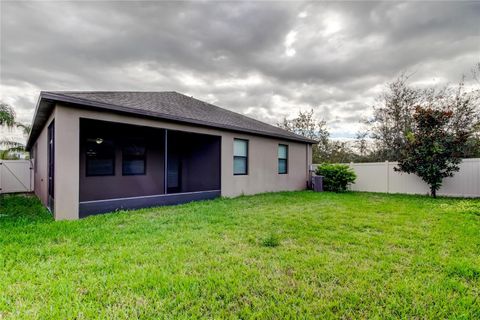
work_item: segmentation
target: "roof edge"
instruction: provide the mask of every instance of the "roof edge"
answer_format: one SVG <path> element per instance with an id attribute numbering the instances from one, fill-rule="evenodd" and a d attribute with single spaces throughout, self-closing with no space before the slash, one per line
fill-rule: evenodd
<path id="1" fill-rule="evenodd" d="M 31 129 L 27 138 L 27 143 L 26 141 L 25 149 L 29 152 L 32 146 L 33 145 L 31 145 L 33 141 L 32 140 L 35 135 L 34 131 L 34 127 L 37 117 L 42 99 L 43 97 L 44 91 L 40 91 L 40 93 L 36 103 L 34 114 L 31 122 L 32 124 Z"/>
<path id="2" fill-rule="evenodd" d="M 217 128 L 227 130 L 253 134 L 261 136 L 279 138 L 290 141 L 294 141 L 309 144 L 317 144 L 317 141 L 292 133 L 296 136 L 277 134 L 271 134 L 257 130 L 246 129 L 239 127 L 228 125 L 220 125 L 220 124 L 183 117 L 178 117 L 163 113 L 160 114 L 143 110 L 133 109 L 119 105 L 87 100 L 89 99 L 76 98 L 64 95 L 60 92 L 45 91 L 41 91 L 36 107 L 32 123 L 32 131 L 28 138 L 26 147 L 28 151 L 32 146 L 33 140 L 36 134 L 33 131 L 33 127 L 37 119 L 38 113 L 44 99 L 47 99 L 59 102 L 64 102 L 117 112 L 119 112 L 149 117 L 157 119 L 163 119 L 178 122 L 194 124 L 202 126 Z M 258 121 L 258 120 L 251 118 L 252 119 Z"/>

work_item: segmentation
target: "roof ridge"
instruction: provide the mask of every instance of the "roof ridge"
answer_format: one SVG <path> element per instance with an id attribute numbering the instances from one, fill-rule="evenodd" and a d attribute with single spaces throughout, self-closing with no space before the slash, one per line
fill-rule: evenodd
<path id="1" fill-rule="evenodd" d="M 34 118 L 34 127 L 28 141 L 29 147 L 32 140 L 41 126 L 42 119 L 37 119 L 37 111 L 49 110 L 52 101 L 58 101 L 120 112 L 189 123 L 211 127 L 279 138 L 307 143 L 317 143 L 315 141 L 279 127 L 256 119 L 246 115 L 216 105 L 176 91 L 41 91 Z"/>
<path id="2" fill-rule="evenodd" d="M 78 90 L 74 91 L 68 90 L 48 90 L 46 91 L 40 91 L 43 93 L 49 93 L 60 94 L 64 93 L 81 94 L 86 93 L 84 94 L 91 93 L 89 94 L 93 93 L 97 94 L 100 93 L 175 93 L 179 94 L 178 92 L 174 91 L 131 91 L 119 90 L 101 91 L 91 90 L 93 91 L 85 90 L 86 91 Z"/>
<path id="3" fill-rule="evenodd" d="M 292 134 L 294 136 L 300 137 L 304 138 L 304 137 L 293 132 L 284 129 L 265 122 L 256 119 L 240 113 L 209 103 L 202 100 L 200 100 L 192 96 L 190 97 L 184 94 L 176 92 L 173 93 L 175 93 L 189 98 L 194 99 L 199 102 L 214 107 L 223 111 L 225 111 L 247 118 L 263 125 L 267 125 L 280 131 L 281 131 Z"/>

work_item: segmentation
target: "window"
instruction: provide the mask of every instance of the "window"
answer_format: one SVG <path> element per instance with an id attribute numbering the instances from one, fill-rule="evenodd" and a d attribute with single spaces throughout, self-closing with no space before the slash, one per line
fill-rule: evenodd
<path id="1" fill-rule="evenodd" d="M 278 149 L 278 173 L 281 174 L 287 174 L 288 172 L 288 145 L 279 144 Z"/>
<path id="2" fill-rule="evenodd" d="M 106 176 L 115 175 L 115 151 L 113 141 L 105 140 L 102 138 L 88 138 L 86 146 L 86 176 Z"/>
<path id="3" fill-rule="evenodd" d="M 248 141 L 246 140 L 238 139 L 234 139 L 234 175 L 247 175 L 248 173 Z"/>
<path id="4" fill-rule="evenodd" d="M 146 175 L 146 150 L 145 143 L 139 140 L 137 141 L 132 141 L 128 143 L 123 147 L 122 166 L 122 175 Z"/>

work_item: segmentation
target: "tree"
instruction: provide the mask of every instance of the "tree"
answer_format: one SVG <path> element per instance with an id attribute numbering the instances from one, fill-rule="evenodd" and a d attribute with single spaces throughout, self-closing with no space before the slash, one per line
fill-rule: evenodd
<path id="1" fill-rule="evenodd" d="M 412 117 L 414 106 L 419 104 L 422 97 L 421 91 L 410 87 L 408 83 L 409 76 L 402 74 L 399 78 L 388 84 L 386 89 L 377 99 L 377 105 L 373 106 L 373 117 L 365 122 L 369 127 L 370 137 L 373 139 L 376 151 L 384 160 L 396 160 L 397 156 L 406 144 L 405 135 L 411 128 Z"/>
<path id="2" fill-rule="evenodd" d="M 412 131 L 415 111 L 417 106 L 430 107 L 436 110 L 452 111 L 452 119 L 448 122 L 449 130 L 456 131 L 464 130 L 473 133 L 469 137 L 461 152 L 463 157 L 470 157 L 478 155 L 479 137 L 474 133 L 480 131 L 480 113 L 479 109 L 480 95 L 480 89 L 467 89 L 465 85 L 465 75 L 457 86 L 446 85 L 440 88 L 414 88 L 408 82 L 409 76 L 402 74 L 398 79 L 388 84 L 384 92 L 379 96 L 377 104 L 373 108 L 373 117 L 366 121 L 370 138 L 373 140 L 374 154 L 384 160 L 396 161 L 406 146 L 408 133 Z"/>
<path id="3" fill-rule="evenodd" d="M 3 103 L 0 103 L 0 126 L 5 126 L 11 128 L 15 126 L 15 113 L 12 107 L 7 104 Z"/>
<path id="4" fill-rule="evenodd" d="M 27 136 L 30 132 L 31 128 L 30 126 L 16 121 L 16 115 L 14 109 L 9 105 L 5 103 L 0 103 L 0 126 L 9 128 L 10 129 L 15 127 L 22 129 L 24 135 Z M 14 140 L 6 139 L 0 139 L 0 146 L 2 146 L 6 149 L 0 151 L 0 159 L 7 159 L 12 158 L 12 154 L 15 152 L 26 152 L 24 143 L 19 142 Z"/>
<path id="5" fill-rule="evenodd" d="M 320 161 L 315 163 L 325 162 L 323 163 L 344 163 L 356 161 L 359 157 L 358 156 L 349 145 L 349 143 L 345 141 L 330 140 L 328 144 L 326 153 L 321 157 Z"/>
<path id="6" fill-rule="evenodd" d="M 305 112 L 300 111 L 297 117 L 289 120 L 289 119 L 284 118 L 282 123 L 276 124 L 282 128 L 311 139 L 318 141 L 318 144 L 312 146 L 312 159 L 313 163 L 342 163 L 354 161 L 359 158 L 347 142 L 331 140 L 330 135 L 326 125 L 326 121 L 315 119 L 313 109 Z"/>
<path id="7" fill-rule="evenodd" d="M 471 133 L 469 130 L 453 130 L 455 126 L 453 122 L 458 121 L 458 115 L 452 110 L 442 110 L 426 107 L 416 106 L 413 118 L 413 123 L 411 123 L 411 130 L 406 136 L 406 143 L 404 147 L 401 151 L 398 167 L 394 170 L 409 173 L 413 173 L 417 175 L 430 186 L 431 195 L 435 198 L 444 178 L 453 176 L 454 172 L 458 171 L 463 149 Z"/>
<path id="8" fill-rule="evenodd" d="M 361 156 L 367 156 L 369 153 L 370 152 L 369 147 L 367 140 L 368 132 L 358 132 L 356 133 L 355 142 L 355 146 L 360 157 Z"/>
<path id="9" fill-rule="evenodd" d="M 375 148 L 375 146 L 369 138 L 369 133 L 366 131 L 357 131 L 355 139 L 353 142 L 353 153 L 354 157 L 353 162 L 375 162 L 384 161 L 384 157 L 382 152 Z"/>
<path id="10" fill-rule="evenodd" d="M 475 133 L 472 137 L 467 140 L 464 153 L 464 157 L 467 158 L 480 158 L 480 133 Z"/>
<path id="11" fill-rule="evenodd" d="M 316 120 L 314 116 L 314 110 L 312 109 L 309 111 L 303 112 L 299 110 L 298 116 L 293 119 L 284 118 L 282 122 L 277 124 L 279 127 L 294 133 L 304 136 L 304 137 L 318 141 L 318 145 L 313 145 L 312 150 L 312 158 L 314 163 L 320 163 L 320 159 L 328 152 L 329 138 L 330 135 L 326 126 L 326 122 L 323 120 Z"/>

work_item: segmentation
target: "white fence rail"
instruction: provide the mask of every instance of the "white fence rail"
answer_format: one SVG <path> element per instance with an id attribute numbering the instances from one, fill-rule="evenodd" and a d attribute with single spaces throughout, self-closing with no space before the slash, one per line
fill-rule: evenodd
<path id="1" fill-rule="evenodd" d="M 0 194 L 7 193 L 32 192 L 34 185 L 33 180 L 32 163 L 28 160 L 0 160 Z"/>
<path id="2" fill-rule="evenodd" d="M 354 170 L 357 176 L 356 182 L 352 185 L 350 189 L 356 191 L 415 194 L 429 194 L 429 186 L 417 176 L 413 174 L 400 173 L 393 170 L 397 166 L 397 162 L 386 162 L 364 163 L 353 163 L 347 164 Z M 442 186 L 437 194 L 447 196 L 470 197 L 480 197 L 480 157 L 473 159 L 464 159 L 460 165 L 460 171 L 455 173 L 453 177 L 445 178 Z"/>

